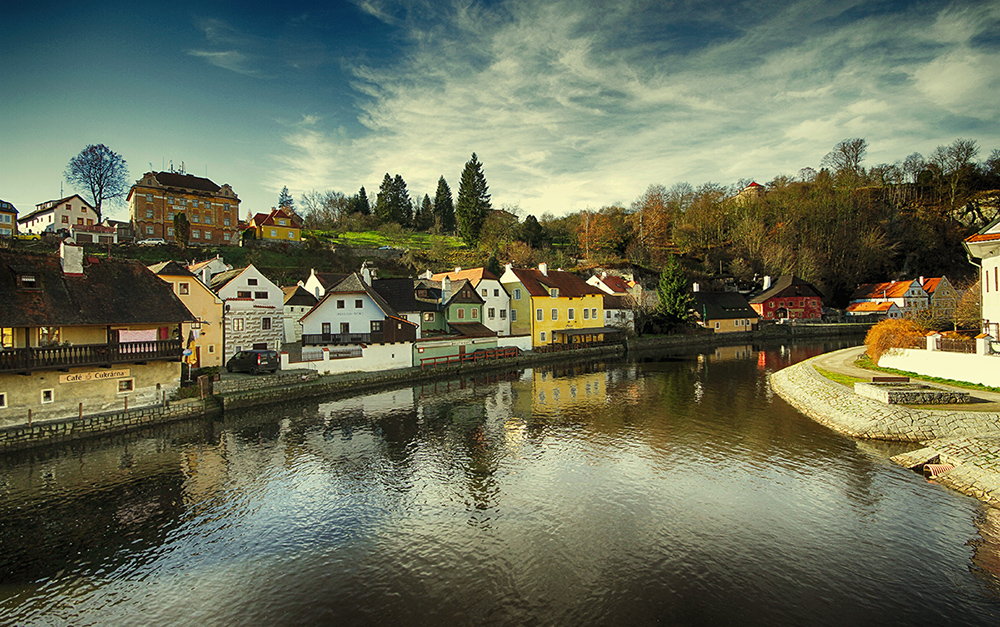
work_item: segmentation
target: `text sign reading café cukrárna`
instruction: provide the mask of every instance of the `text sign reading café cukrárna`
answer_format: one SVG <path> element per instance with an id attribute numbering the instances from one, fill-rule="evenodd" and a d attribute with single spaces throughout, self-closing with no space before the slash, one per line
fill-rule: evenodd
<path id="1" fill-rule="evenodd" d="M 60 383 L 67 383 L 106 380 L 128 377 L 130 372 L 129 369 L 121 369 L 117 370 L 106 370 L 91 372 L 86 372 L 62 375 L 60 377 Z"/>

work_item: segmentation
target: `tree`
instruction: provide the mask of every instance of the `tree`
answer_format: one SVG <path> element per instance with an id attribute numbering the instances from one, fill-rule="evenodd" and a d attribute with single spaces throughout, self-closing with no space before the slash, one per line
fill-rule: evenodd
<path id="1" fill-rule="evenodd" d="M 398 173 L 393 178 L 386 172 L 377 196 L 374 213 L 381 223 L 393 222 L 403 226 L 409 226 L 412 216 L 412 205 L 407 191 L 405 182 Z"/>
<path id="2" fill-rule="evenodd" d="M 545 244 L 546 240 L 546 234 L 544 228 L 533 215 L 529 214 L 525 219 L 522 225 L 520 240 L 526 243 L 533 248 L 539 247 Z"/>
<path id="3" fill-rule="evenodd" d="M 676 258 L 670 254 L 663 269 L 657 288 L 657 292 L 661 313 L 669 320 L 674 323 L 686 321 L 689 317 L 689 311 L 693 301 L 690 293 L 687 288 L 687 281 L 683 270 Z"/>
<path id="4" fill-rule="evenodd" d="M 102 216 L 102 208 L 105 202 L 119 199 L 125 196 L 128 187 L 128 174 L 127 163 L 123 157 L 103 144 L 86 146 L 79 154 L 71 159 L 64 173 L 66 180 L 73 186 L 86 188 L 89 192 L 91 202 L 100 220 Z"/>
<path id="5" fill-rule="evenodd" d="M 362 186 L 354 199 L 352 210 L 353 213 L 359 213 L 366 216 L 371 214 L 371 207 L 364 186 Z"/>
<path id="6" fill-rule="evenodd" d="M 185 249 L 188 243 L 191 229 L 190 224 L 184 212 L 177 212 L 173 218 L 174 238 L 181 249 Z"/>
<path id="7" fill-rule="evenodd" d="M 279 194 L 278 207 L 286 210 L 294 211 L 294 200 L 287 187 L 288 186 L 284 186 Z"/>
<path id="8" fill-rule="evenodd" d="M 929 160 L 938 167 L 948 187 L 950 206 L 954 210 L 959 186 L 963 179 L 967 178 L 971 164 L 978 153 L 977 141 L 958 138 L 950 145 L 937 147 Z"/>
<path id="9" fill-rule="evenodd" d="M 419 231 L 427 231 L 434 225 L 434 217 L 433 206 L 428 195 L 425 195 L 414 217 L 414 228 Z"/>
<path id="10" fill-rule="evenodd" d="M 434 200 L 434 214 L 437 227 L 443 232 L 453 232 L 456 227 L 455 209 L 451 189 L 442 175 L 439 179 Z"/>
<path id="11" fill-rule="evenodd" d="M 859 181 L 863 172 L 861 165 L 867 150 L 867 141 L 862 138 L 851 138 L 840 141 L 831 152 L 827 153 L 822 162 L 823 166 L 832 168 L 838 179 L 846 181 L 853 185 Z"/>
<path id="12" fill-rule="evenodd" d="M 455 209 L 459 233 L 463 240 L 470 246 L 478 244 L 482 228 L 491 207 L 487 183 L 482 168 L 482 163 L 478 161 L 477 157 L 474 152 L 466 164 L 461 177 L 458 198 Z"/>

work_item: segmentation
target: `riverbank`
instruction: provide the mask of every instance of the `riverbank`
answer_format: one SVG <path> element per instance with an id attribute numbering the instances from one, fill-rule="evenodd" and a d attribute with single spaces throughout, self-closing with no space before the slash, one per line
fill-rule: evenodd
<path id="1" fill-rule="evenodd" d="M 887 404 L 856 395 L 851 388 L 818 374 L 816 366 L 832 372 L 854 376 L 872 376 L 872 372 L 853 367 L 854 360 L 863 351 L 864 347 L 853 347 L 809 359 L 771 374 L 770 379 L 772 389 L 787 402 L 814 420 L 850 437 L 922 444 L 922 448 L 891 458 L 895 462 L 910 468 L 921 468 L 926 463 L 951 464 L 954 468 L 933 477 L 940 483 L 976 498 L 993 506 L 1000 507 L 1000 413 L 989 411 L 956 411 L 953 405 L 938 409 L 917 408 Z M 1000 401 L 1000 394 L 972 391 L 972 397 L 993 402 Z"/>
<path id="2" fill-rule="evenodd" d="M 199 400 L 170 401 L 162 405 L 23 424 L 0 429 L 0 453 L 101 435 L 133 430 L 156 424 L 222 414 L 228 409 L 277 403 L 299 398 L 359 393 L 388 386 L 465 376 L 487 376 L 491 373 L 565 361 L 589 361 L 620 357 L 624 354 L 742 345 L 756 342 L 861 336 L 871 325 L 853 324 L 765 325 L 756 331 L 724 334 L 700 333 L 630 338 L 624 343 L 584 349 L 545 353 L 527 352 L 516 358 L 465 363 L 428 369 L 417 367 L 371 372 L 359 372 L 320 376 L 312 371 L 283 371 L 274 375 L 244 376 L 223 375 L 212 396 Z"/>

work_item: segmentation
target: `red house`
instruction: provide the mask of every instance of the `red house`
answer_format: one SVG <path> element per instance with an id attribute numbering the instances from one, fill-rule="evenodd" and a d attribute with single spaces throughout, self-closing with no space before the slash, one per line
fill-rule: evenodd
<path id="1" fill-rule="evenodd" d="M 817 320 L 822 318 L 822 295 L 814 286 L 800 278 L 790 275 L 781 275 L 772 285 L 768 285 L 768 278 L 765 278 L 765 287 L 764 291 L 750 300 L 749 304 L 763 320 L 798 319 L 813 319 Z"/>

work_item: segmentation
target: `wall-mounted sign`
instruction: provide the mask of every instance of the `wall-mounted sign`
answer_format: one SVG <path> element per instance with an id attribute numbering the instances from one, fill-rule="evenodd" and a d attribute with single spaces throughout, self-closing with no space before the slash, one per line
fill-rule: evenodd
<path id="1" fill-rule="evenodd" d="M 68 383 L 116 379 L 128 377 L 130 373 L 130 369 L 119 369 L 117 370 L 104 370 L 92 372 L 86 372 L 60 375 L 60 383 Z"/>

